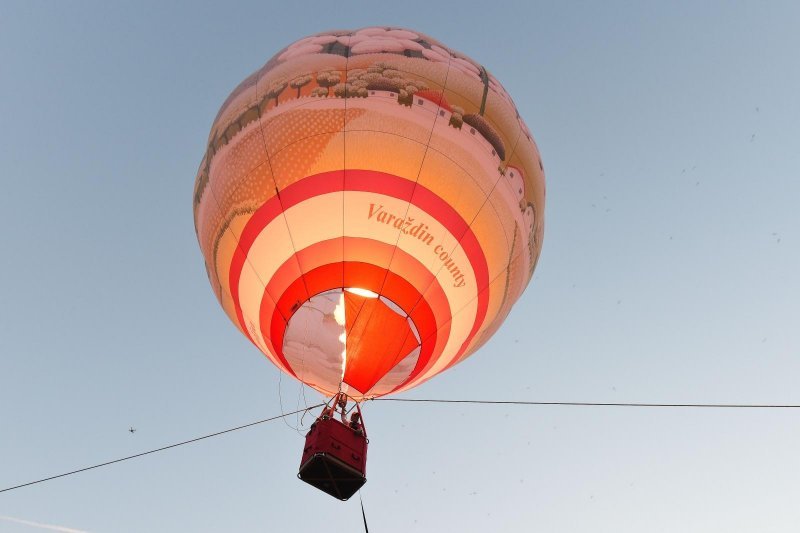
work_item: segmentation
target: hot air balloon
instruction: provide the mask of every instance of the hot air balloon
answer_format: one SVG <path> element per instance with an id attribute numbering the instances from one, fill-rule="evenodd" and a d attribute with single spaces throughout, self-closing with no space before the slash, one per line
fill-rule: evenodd
<path id="1" fill-rule="evenodd" d="M 343 402 L 370 399 L 411 389 L 465 359 L 493 336 L 529 282 L 541 251 L 545 190 L 543 169 L 537 146 L 505 89 L 484 66 L 430 37 L 411 30 L 389 27 L 372 27 L 351 31 L 332 31 L 303 38 L 280 51 L 232 92 L 215 117 L 194 187 L 194 222 L 208 277 L 222 308 L 238 329 L 279 369 L 334 400 L 317 423 L 340 424 L 331 412 Z M 343 424 L 365 443 L 349 455 L 361 457 L 346 464 L 363 477 L 366 436 Z"/>

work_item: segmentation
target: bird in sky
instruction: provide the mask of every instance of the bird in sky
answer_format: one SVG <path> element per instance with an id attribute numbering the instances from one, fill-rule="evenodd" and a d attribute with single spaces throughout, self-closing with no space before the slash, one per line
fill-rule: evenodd
<path id="1" fill-rule="evenodd" d="M 132 434 L 136 432 L 137 431 L 136 428 L 130 427 L 128 431 Z"/>

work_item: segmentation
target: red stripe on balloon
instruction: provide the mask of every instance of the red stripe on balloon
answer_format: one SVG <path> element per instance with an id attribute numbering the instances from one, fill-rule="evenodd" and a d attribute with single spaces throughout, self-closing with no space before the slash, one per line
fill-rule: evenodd
<path id="1" fill-rule="evenodd" d="M 488 291 L 479 289 L 488 287 L 488 269 L 483 251 L 469 226 L 452 207 L 432 191 L 423 186 L 391 174 L 376 171 L 347 169 L 322 173 L 299 180 L 265 202 L 253 215 L 247 223 L 239 239 L 239 246 L 232 259 L 229 279 L 236 314 L 242 329 L 246 331 L 238 293 L 238 285 L 247 254 L 261 231 L 283 211 L 303 201 L 318 195 L 345 190 L 372 192 L 408 201 L 433 217 L 445 226 L 452 235 L 462 235 L 460 241 L 474 271 L 478 290 L 478 305 L 473 326 L 455 359 L 463 353 L 485 318 L 488 305 Z"/>
<path id="2" fill-rule="evenodd" d="M 417 309 L 411 317 L 418 329 L 421 337 L 426 339 L 426 343 L 422 345 L 417 364 L 408 379 L 412 377 L 418 368 L 422 369 L 433 356 L 438 334 L 435 316 L 428 303 L 410 284 L 394 273 L 389 272 L 387 286 L 399 288 L 383 294 L 387 298 L 396 302 L 395 298 L 399 295 L 398 291 L 405 291 L 421 301 Z M 272 348 L 293 376 L 298 377 L 282 353 L 283 340 L 286 329 L 286 324 L 278 312 L 273 312 L 271 316 L 263 306 L 262 300 L 261 326 L 262 331 L 269 329 Z M 305 274 L 306 279 L 317 280 L 327 280 L 327 284 L 333 284 L 330 289 L 337 288 L 342 279 L 336 275 L 341 272 L 340 263 L 332 263 L 315 268 Z M 297 295 L 304 290 L 302 279 L 298 279 L 286 289 L 283 296 L 279 300 L 279 307 L 285 306 L 296 300 Z M 363 270 L 378 270 L 381 274 L 386 271 L 380 267 L 363 263 L 347 262 L 352 271 Z M 449 333 L 449 319 L 443 330 L 445 334 Z M 380 378 L 366 386 L 372 387 Z M 344 279 L 346 284 L 355 280 Z"/>
<path id="3" fill-rule="evenodd" d="M 341 287 L 344 280 L 344 287 L 357 287 L 377 292 L 383 284 L 382 294 L 405 310 L 412 309 L 409 315 L 417 326 L 421 339 L 426 339 L 426 345 L 408 379 L 413 378 L 427 366 L 431 357 L 438 358 L 446 344 L 445 340 L 449 334 L 451 313 L 448 300 L 441 286 L 421 262 L 400 248 L 395 251 L 398 264 L 403 266 L 402 276 L 391 271 L 387 277 L 385 267 L 368 263 L 364 257 L 355 257 L 343 262 L 325 263 L 326 258 L 341 249 L 340 239 L 333 239 L 315 244 L 299 251 L 280 266 L 262 295 L 259 320 L 262 333 L 271 340 L 273 351 L 287 367 L 289 362 L 283 357 L 282 346 L 287 324 L 283 317 L 293 314 L 305 301 L 305 288 L 313 295 Z M 302 259 L 314 257 L 317 266 L 305 275 L 288 283 L 278 283 L 281 279 L 286 280 L 284 273 L 291 271 L 294 259 Z M 353 250 L 360 249 L 366 250 L 390 248 L 388 244 L 363 238 L 347 237 L 344 242 Z M 425 299 L 407 277 L 423 284 L 427 288 Z M 269 294 L 281 294 L 274 306 Z M 342 266 L 346 277 L 342 279 Z"/>
<path id="4" fill-rule="evenodd" d="M 261 321 L 265 311 L 269 317 L 273 312 L 285 317 L 291 316 L 299 306 L 308 299 L 305 292 L 296 292 L 294 301 L 286 299 L 284 293 L 287 287 L 299 279 L 304 279 L 308 294 L 313 295 L 343 286 L 355 286 L 378 292 L 384 281 L 386 270 L 382 263 L 374 261 L 376 257 L 383 257 L 388 261 L 394 247 L 386 243 L 360 237 L 347 237 L 321 241 L 299 251 L 277 268 L 261 296 Z M 421 289 L 426 289 L 426 300 L 431 306 L 439 320 L 446 320 L 450 315 L 450 303 L 439 282 L 417 258 L 401 249 L 396 249 L 394 256 L 394 272 L 410 283 L 414 290 L 408 293 L 394 291 L 391 299 L 402 308 L 413 312 L 418 298 L 410 293 L 418 295 Z M 309 266 L 308 270 L 327 264 L 343 264 L 344 275 L 332 272 L 329 279 L 298 277 L 296 267 L 298 261 Z M 368 264 L 379 268 L 351 270 L 352 264 Z M 344 264 L 339 257 L 343 245 L 348 251 Z M 268 330 L 263 330 L 268 339 Z"/>

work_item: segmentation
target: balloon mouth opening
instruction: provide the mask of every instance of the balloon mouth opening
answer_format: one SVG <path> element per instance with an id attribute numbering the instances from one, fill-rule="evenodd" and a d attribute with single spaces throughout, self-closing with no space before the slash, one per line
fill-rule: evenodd
<path id="1" fill-rule="evenodd" d="M 340 390 L 360 396 L 368 396 L 371 390 L 377 393 L 396 382 L 398 384 L 410 375 L 420 354 L 422 341 L 419 330 L 407 311 L 395 302 L 377 292 L 357 287 L 342 287 L 321 292 L 308 299 L 295 310 L 287 322 L 282 347 L 283 355 L 299 380 L 326 394 L 333 394 Z"/>

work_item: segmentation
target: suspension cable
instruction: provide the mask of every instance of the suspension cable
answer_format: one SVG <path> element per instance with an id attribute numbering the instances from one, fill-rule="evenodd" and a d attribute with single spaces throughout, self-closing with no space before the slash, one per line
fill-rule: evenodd
<path id="1" fill-rule="evenodd" d="M 102 467 L 136 458 L 199 441 L 268 422 L 273 421 L 302 412 L 309 411 L 325 404 L 318 404 L 307 408 L 260 420 L 246 424 L 187 440 L 129 456 L 93 465 L 68 472 L 51 476 L 33 481 L 2 489 L 0 489 L 1 493 L 44 482 Z"/>
<path id="2" fill-rule="evenodd" d="M 396 398 L 372 398 L 373 401 L 409 402 L 430 403 L 463 404 L 512 405 L 551 406 L 612 407 L 669 408 L 735 408 L 758 409 L 800 409 L 800 404 L 746 404 L 690 403 L 642 403 L 620 402 L 586 402 L 564 401 L 529 401 L 445 399 Z"/>

